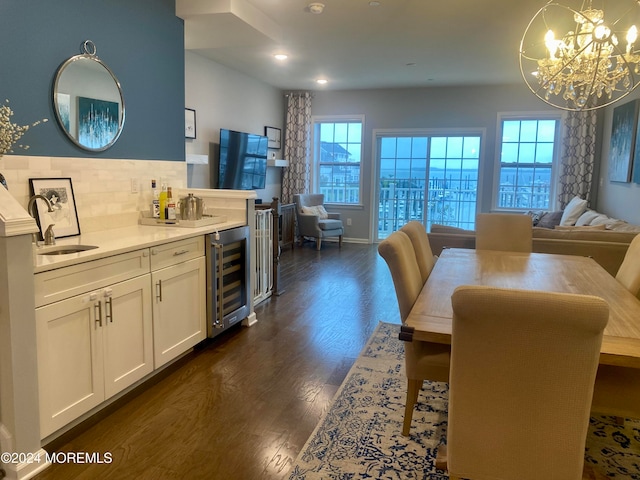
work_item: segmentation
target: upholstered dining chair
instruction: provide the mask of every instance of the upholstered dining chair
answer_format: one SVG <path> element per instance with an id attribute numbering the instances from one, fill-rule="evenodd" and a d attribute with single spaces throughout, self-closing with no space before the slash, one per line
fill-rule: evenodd
<path id="1" fill-rule="evenodd" d="M 504 289 L 484 286 L 460 286 L 452 294 L 453 315 L 446 456 L 446 465 L 451 479 L 506 479 L 531 480 L 548 479 L 577 480 L 583 478 L 585 443 L 588 429 L 592 396 L 604 329 L 608 321 L 609 307 L 603 299 L 594 296 Z M 443 448 L 439 448 L 438 456 L 442 467 Z"/>
<path id="2" fill-rule="evenodd" d="M 450 346 L 442 344 L 414 341 L 404 342 L 405 358 L 405 367 L 408 383 L 402 434 L 408 437 L 410 429 L 414 406 L 417 402 L 419 392 L 425 380 L 444 382 L 448 381 Z M 402 323 L 406 320 L 423 286 L 422 278 L 417 264 L 412 242 L 404 231 L 395 231 L 379 244 L 378 251 L 387 264 L 393 280 Z"/>
<path id="3" fill-rule="evenodd" d="M 323 238 L 332 237 L 339 237 L 339 246 L 341 248 L 344 229 L 340 213 L 328 213 L 324 207 L 324 194 L 295 194 L 293 198 L 296 208 L 297 229 L 301 244 L 305 237 L 315 238 L 317 251 L 321 249 L 321 243 Z"/>
<path id="4" fill-rule="evenodd" d="M 412 243 L 418 265 L 423 283 L 427 280 L 435 264 L 436 259 L 432 252 L 426 230 L 423 224 L 418 221 L 410 221 L 399 229 L 408 235 Z"/>
<path id="5" fill-rule="evenodd" d="M 615 278 L 629 291 L 640 299 L 640 234 L 637 234 L 630 244 L 621 265 L 620 266 Z"/>
<path id="6" fill-rule="evenodd" d="M 481 250 L 495 250 L 530 253 L 532 250 L 532 220 L 528 215 L 518 214 L 482 213 L 476 215 L 476 249 Z"/>

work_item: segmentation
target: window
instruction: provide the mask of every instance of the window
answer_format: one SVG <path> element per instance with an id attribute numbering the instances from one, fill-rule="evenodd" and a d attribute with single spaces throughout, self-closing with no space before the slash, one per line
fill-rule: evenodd
<path id="1" fill-rule="evenodd" d="M 324 203 L 361 204 L 361 181 L 360 177 L 361 169 L 363 122 L 362 119 L 349 118 L 349 119 L 322 118 L 314 120 L 314 183 L 320 193 L 324 194 Z"/>
<path id="2" fill-rule="evenodd" d="M 384 131 L 376 132 L 378 169 L 379 173 L 377 239 L 382 239 L 412 220 L 419 220 L 430 230 L 432 224 L 436 223 L 473 230 L 475 220 L 482 131 L 437 130 L 437 132 L 426 130 L 422 132 Z"/>
<path id="3" fill-rule="evenodd" d="M 500 116 L 500 150 L 497 193 L 495 205 L 498 209 L 530 210 L 535 209 L 547 210 L 552 208 L 554 168 L 558 158 L 558 150 L 560 123 L 560 114 L 512 117 Z"/>

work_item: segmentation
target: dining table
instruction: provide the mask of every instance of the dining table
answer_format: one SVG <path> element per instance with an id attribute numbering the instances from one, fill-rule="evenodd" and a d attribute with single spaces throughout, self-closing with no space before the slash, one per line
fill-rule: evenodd
<path id="1" fill-rule="evenodd" d="M 594 394 L 593 409 L 610 414 L 640 418 L 640 301 L 602 267 L 590 257 L 568 255 L 448 248 L 443 250 L 401 329 L 400 338 L 406 341 L 422 341 L 451 344 L 453 310 L 451 303 L 451 296 L 457 287 L 463 285 L 479 285 L 518 289 L 590 295 L 603 298 L 609 304 L 609 319 L 604 332 Z"/>

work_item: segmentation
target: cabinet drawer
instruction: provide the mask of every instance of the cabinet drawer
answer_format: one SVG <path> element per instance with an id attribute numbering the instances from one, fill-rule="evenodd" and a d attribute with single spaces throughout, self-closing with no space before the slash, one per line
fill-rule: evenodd
<path id="1" fill-rule="evenodd" d="M 186 261 L 203 256 L 205 254 L 204 247 L 204 235 L 199 236 L 153 247 L 151 247 L 151 270 L 157 270 Z"/>
<path id="2" fill-rule="evenodd" d="M 148 273 L 150 269 L 149 254 L 148 248 L 131 252 L 45 272 L 34 274 L 36 308 L 42 306 L 109 285 Z"/>

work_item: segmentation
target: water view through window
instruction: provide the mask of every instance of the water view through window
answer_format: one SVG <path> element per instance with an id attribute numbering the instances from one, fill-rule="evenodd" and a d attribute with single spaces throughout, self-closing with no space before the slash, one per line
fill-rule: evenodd
<path id="1" fill-rule="evenodd" d="M 378 136 L 379 186 L 377 239 L 382 239 L 412 220 L 418 220 L 425 224 L 429 231 L 432 224 L 438 223 L 468 229 L 474 229 L 476 211 L 480 147 L 481 135 L 470 135 L 466 136 Z"/>

